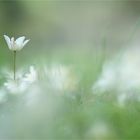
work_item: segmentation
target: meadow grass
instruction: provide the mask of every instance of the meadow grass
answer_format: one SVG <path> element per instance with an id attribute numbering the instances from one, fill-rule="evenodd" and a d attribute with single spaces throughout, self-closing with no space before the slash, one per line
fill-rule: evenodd
<path id="1" fill-rule="evenodd" d="M 27 90 L 22 93 L 12 94 L 3 88 L 3 83 L 7 81 L 3 74 L 1 77 L 1 91 L 0 102 L 1 100 L 0 109 L 0 137 L 3 139 L 65 139 L 80 139 L 78 140 L 87 139 L 99 140 L 112 139 L 139 139 L 140 137 L 139 131 L 140 123 L 139 117 L 140 115 L 139 102 L 134 100 L 128 101 L 121 107 L 117 100 L 117 91 L 113 90 L 109 90 L 103 94 L 98 93 L 94 94 L 92 87 L 101 75 L 103 65 L 107 59 L 107 56 L 101 52 L 96 53 L 93 51 L 85 51 L 84 49 L 79 51 L 75 49 L 65 49 L 63 48 L 59 50 L 52 50 L 38 54 L 38 51 L 30 51 L 35 54 L 33 56 L 27 55 L 30 53 L 20 52 L 17 61 L 17 67 L 24 69 L 27 73 L 29 65 L 33 64 L 38 72 L 39 77 L 38 81 L 30 85 Z M 48 67 L 49 74 L 54 74 L 50 72 L 55 68 L 56 75 L 53 77 L 60 75 L 60 82 L 62 81 L 61 76 L 66 78 L 63 84 L 67 83 L 71 77 L 76 81 L 74 88 L 68 87 L 64 89 L 57 89 L 53 84 L 53 86 L 45 79 L 45 75 L 43 75 L 44 67 Z M 11 56 L 10 55 L 6 58 L 0 60 L 1 64 L 1 68 L 6 67 L 5 63 L 9 66 L 6 68 L 10 70 L 10 63 L 9 61 Z M 69 71 L 70 67 L 70 76 L 68 77 L 63 75 L 63 70 L 58 73 L 56 72 L 60 70 L 57 66 L 64 66 L 64 70 Z M 1 58 L 7 57 L 6 50 L 4 52 L 0 52 Z"/>

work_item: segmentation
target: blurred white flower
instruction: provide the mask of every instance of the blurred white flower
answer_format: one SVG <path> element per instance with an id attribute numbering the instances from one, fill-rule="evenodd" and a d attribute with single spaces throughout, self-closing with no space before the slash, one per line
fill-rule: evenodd
<path id="1" fill-rule="evenodd" d="M 118 94 L 118 102 L 121 104 L 127 100 L 131 98 L 132 99 L 139 99 L 140 97 L 140 95 L 136 93 L 138 92 L 136 91 L 140 91 L 140 62 L 139 51 L 134 49 L 132 50 L 128 50 L 124 53 L 122 57 L 116 60 L 117 59 L 112 60 L 111 62 L 107 62 L 103 67 L 103 70 L 97 81 L 93 85 L 93 93 L 102 93 L 113 90 Z M 137 98 L 135 97 L 136 95 L 137 97 Z M 96 92 L 97 91 L 99 92 Z"/>
<path id="2" fill-rule="evenodd" d="M 23 81 L 30 83 L 32 83 L 36 81 L 38 77 L 37 71 L 35 70 L 34 66 L 30 66 L 29 71 L 29 73 L 25 74 L 25 77 L 24 75 Z"/>
<path id="3" fill-rule="evenodd" d="M 13 80 L 13 72 L 11 71 L 9 71 L 9 69 L 5 67 L 6 68 L 2 68 L 0 72 L 1 76 L 1 78 L 3 78 L 9 80 Z M 16 72 L 16 80 L 22 79 L 24 71 L 22 70 L 24 69 L 18 69 Z"/>
<path id="4" fill-rule="evenodd" d="M 71 72 L 70 68 L 64 66 L 58 65 L 60 66 L 54 65 L 56 66 L 53 66 L 50 68 L 45 67 L 45 74 L 47 78 L 46 80 L 48 81 L 49 88 L 59 91 L 70 90 L 70 91 L 74 89 L 77 82 L 76 78 L 72 72 Z"/>
<path id="5" fill-rule="evenodd" d="M 4 35 L 4 37 L 10 50 L 15 51 L 20 51 L 29 41 L 30 40 L 25 40 L 25 36 L 20 37 L 15 40 L 13 36 L 11 39 L 6 35 Z"/>
<path id="6" fill-rule="evenodd" d="M 108 63 L 103 66 L 103 70 L 99 78 L 95 83 L 93 86 L 93 92 L 100 91 L 98 92 L 102 93 L 106 91 L 110 90 L 115 87 L 117 80 L 116 82 L 117 75 L 118 77 L 117 73 L 117 69 L 114 69 L 115 65 L 116 64 L 110 63 Z"/>
<path id="7" fill-rule="evenodd" d="M 111 129 L 110 128 L 108 124 L 104 122 L 100 121 L 98 122 L 97 122 L 91 127 L 87 133 L 87 138 L 97 140 L 112 139 L 115 137 L 113 130 Z"/>
<path id="8" fill-rule="evenodd" d="M 8 80 L 8 81 L 4 83 L 5 88 L 6 86 L 6 91 L 7 89 L 9 93 L 15 94 L 19 94 L 23 92 L 27 89 L 28 85 L 24 82 L 21 80 Z"/>
<path id="9" fill-rule="evenodd" d="M 17 79 L 15 80 L 12 79 L 11 76 L 8 78 L 7 76 L 7 82 L 4 83 L 4 85 L 6 89 L 9 93 L 15 94 L 19 94 L 24 92 L 28 89 L 32 87 L 31 84 L 37 80 L 37 72 L 33 66 L 30 66 L 29 71 L 29 73 L 25 73 L 25 75 L 22 70 L 22 72 L 20 71 L 21 72 L 18 71 Z M 8 73 L 8 75 L 12 75 L 9 73 Z"/>

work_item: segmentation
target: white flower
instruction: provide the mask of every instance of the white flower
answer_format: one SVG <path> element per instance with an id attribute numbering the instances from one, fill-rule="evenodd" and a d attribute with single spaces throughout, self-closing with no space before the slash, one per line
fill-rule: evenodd
<path id="1" fill-rule="evenodd" d="M 122 93 L 135 90 L 140 90 L 140 70 L 140 65 L 139 52 L 136 50 L 130 50 L 123 54 L 123 56 L 119 59 L 121 60 L 115 59 L 113 59 L 115 60 L 104 64 L 103 70 L 99 78 L 95 83 L 93 86 L 93 90 L 95 93 L 95 89 L 101 91 L 101 92 L 105 92 L 110 90 L 114 90 L 119 92 L 117 93 Z"/>
<path id="2" fill-rule="evenodd" d="M 30 66 L 29 73 L 25 74 L 25 78 L 24 76 L 23 81 L 30 83 L 32 83 L 36 81 L 38 77 L 37 72 L 33 66 Z"/>
<path id="3" fill-rule="evenodd" d="M 9 78 L 7 74 L 7 78 L 6 76 L 7 80 L 4 84 L 5 89 L 10 93 L 12 94 L 16 94 L 25 93 L 23 92 L 30 90 L 28 89 L 32 89 L 33 85 L 33 84 L 37 79 L 38 77 L 37 72 L 33 66 L 30 66 L 29 71 L 29 72 L 24 74 L 24 72 L 22 71 L 17 71 L 18 73 L 16 80 L 13 80 L 10 75 L 12 74 L 8 73 L 9 74 Z"/>
<path id="4" fill-rule="evenodd" d="M 98 120 L 95 124 L 94 123 L 88 131 L 87 134 L 87 138 L 90 139 L 101 140 L 113 138 L 115 135 L 113 134 L 115 134 L 113 130 L 113 129 L 110 128 L 110 125 L 105 122 L 101 120 L 99 122 Z"/>
<path id="5" fill-rule="evenodd" d="M 4 37 L 10 50 L 15 51 L 20 51 L 29 41 L 30 40 L 25 40 L 25 36 L 20 37 L 15 40 L 14 41 L 14 37 L 11 38 L 11 39 L 6 35 L 4 35 Z"/>
<path id="6" fill-rule="evenodd" d="M 74 90 L 77 83 L 77 81 L 75 75 L 74 75 L 69 67 L 67 67 L 59 65 L 55 65 L 50 68 L 45 67 L 45 74 L 47 79 L 46 79 L 48 83 L 49 87 L 50 88 L 58 91 L 62 91 L 69 90 L 69 91 Z"/>
<path id="7" fill-rule="evenodd" d="M 8 80 L 8 81 L 4 83 L 4 87 L 5 86 L 7 91 L 12 94 L 19 94 L 25 92 L 28 87 L 28 84 L 22 81 L 22 79 L 20 80 L 16 81 L 18 80 Z"/>
<path id="8" fill-rule="evenodd" d="M 128 49 L 120 58 L 120 56 L 114 59 L 109 62 L 105 63 L 103 70 L 101 74 L 97 80 L 94 84 L 92 88 L 94 94 L 104 94 L 102 93 L 108 94 L 106 93 L 110 94 L 112 93 L 115 95 L 116 99 L 117 102 L 119 106 L 123 106 L 127 103 L 131 101 L 140 101 L 140 93 L 139 95 L 140 87 L 140 60 L 139 51 L 136 49 Z M 112 91 L 113 89 L 113 93 Z"/>

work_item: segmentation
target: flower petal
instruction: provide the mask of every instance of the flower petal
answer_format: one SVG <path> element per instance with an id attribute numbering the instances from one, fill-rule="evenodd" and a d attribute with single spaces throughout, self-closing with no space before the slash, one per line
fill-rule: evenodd
<path id="1" fill-rule="evenodd" d="M 11 43 L 10 38 L 6 35 L 4 35 L 4 37 L 9 48 L 10 50 L 11 48 Z"/>
<path id="2" fill-rule="evenodd" d="M 23 44 L 24 47 L 30 40 L 29 38 L 29 40 L 25 40 Z"/>
<path id="3" fill-rule="evenodd" d="M 15 45 L 22 46 L 23 44 L 23 42 L 25 38 L 25 36 L 24 36 L 17 38 L 15 42 L 17 44 Z"/>
<path id="4" fill-rule="evenodd" d="M 11 39 L 10 45 L 11 43 L 11 49 L 12 51 L 16 51 L 17 48 L 15 44 L 15 40 L 13 36 Z"/>

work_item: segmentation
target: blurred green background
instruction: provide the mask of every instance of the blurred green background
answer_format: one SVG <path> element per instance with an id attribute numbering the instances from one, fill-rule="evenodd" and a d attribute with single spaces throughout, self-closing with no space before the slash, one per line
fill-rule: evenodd
<path id="1" fill-rule="evenodd" d="M 4 43 L 3 34 L 18 37 L 24 34 L 26 37 L 31 39 L 30 43 L 26 49 L 25 48 L 21 54 L 21 58 L 23 56 L 25 61 L 35 55 L 42 55 L 52 57 L 54 51 L 61 55 L 61 52 L 67 53 L 70 51 L 77 53 L 77 57 L 83 52 L 89 52 L 94 54 L 92 55 L 98 54 L 102 47 L 106 45 L 107 52 L 111 52 L 112 53 L 124 47 L 130 38 L 133 34 L 135 30 L 139 30 L 138 25 L 139 19 L 140 5 L 139 1 L 124 1 L 118 0 L 104 1 L 98 0 L 82 1 L 78 0 L 70 1 L 69 0 L 63 1 L 58 0 L 56 1 L 49 1 L 45 0 L 39 1 L 38 0 L 32 1 L 21 0 L 15 1 L 16 0 L 10 1 L 5 0 L 0 2 L 0 31 L 1 39 L 0 37 L 2 57 L 4 55 L 9 56 L 7 52 L 6 44 Z M 8 60 L 1 57 L 1 62 Z M 34 57 L 33 60 L 38 59 Z M 89 56 L 93 54 L 88 55 Z"/>
<path id="2" fill-rule="evenodd" d="M 100 140 L 105 139 L 109 140 L 120 139 L 140 139 L 139 129 L 140 131 L 139 110 L 140 102 L 132 102 L 124 108 L 121 108 L 114 104 L 114 97 L 109 93 L 108 97 L 93 96 L 91 89 L 92 86 L 99 76 L 104 62 L 112 59 L 117 53 L 124 52 L 131 47 L 139 48 L 140 24 L 140 1 L 126 0 L 48 0 L 11 0 L 0 0 L 0 70 L 4 67 L 8 67 L 12 70 L 12 60 L 13 54 L 8 48 L 3 36 L 5 34 L 11 37 L 14 36 L 15 38 L 24 35 L 31 40 L 24 49 L 17 54 L 17 67 L 21 68 L 28 65 L 34 65 L 39 66 L 53 64 L 61 64 L 73 67 L 76 73 L 80 78 L 78 87 L 76 93 L 76 100 L 72 101 L 66 97 L 61 98 L 49 95 L 51 103 L 46 99 L 42 98 L 40 100 L 31 110 L 27 107 L 23 105 L 23 99 L 19 99 L 19 97 L 9 97 L 9 101 L 5 104 L 0 105 L 0 131 L 0 138 L 27 139 L 29 138 L 34 139 L 52 138 L 53 139 L 87 139 Z M 54 106 L 48 111 L 43 107 L 47 105 L 51 106 L 54 102 Z M 51 109 L 56 111 L 55 113 L 50 111 Z M 50 113 L 52 113 L 52 118 L 48 115 Z M 105 124 L 101 122 L 105 119 Z M 52 121 L 46 121 L 47 119 Z"/>

